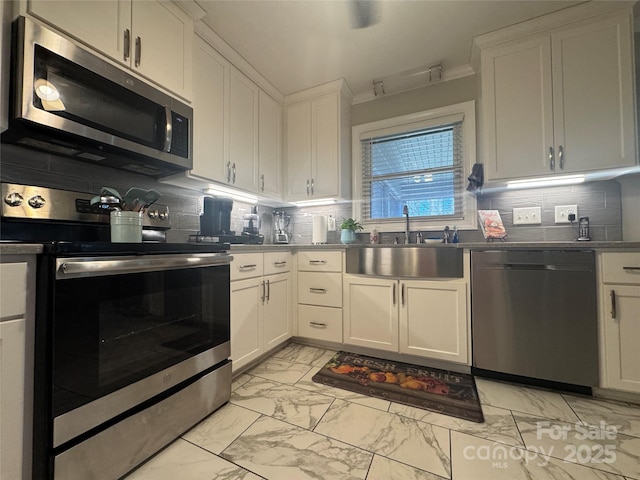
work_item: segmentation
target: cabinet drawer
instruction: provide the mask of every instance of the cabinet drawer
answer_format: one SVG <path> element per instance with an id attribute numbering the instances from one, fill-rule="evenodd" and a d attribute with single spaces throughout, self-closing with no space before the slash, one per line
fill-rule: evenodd
<path id="1" fill-rule="evenodd" d="M 342 251 L 327 251 L 319 250 L 317 251 L 301 251 L 297 253 L 297 265 L 299 271 L 334 272 L 342 272 Z"/>
<path id="2" fill-rule="evenodd" d="M 327 273 L 317 274 L 309 272 L 300 272 L 298 279 L 298 303 L 322 306 L 338 307 L 342 306 L 342 273 Z"/>
<path id="3" fill-rule="evenodd" d="M 602 253 L 602 278 L 604 283 L 640 284 L 640 252 L 632 252 L 628 253 Z"/>
<path id="4" fill-rule="evenodd" d="M 234 252 L 230 272 L 230 277 L 231 281 L 255 277 L 262 276 L 264 271 L 263 264 L 263 253 L 251 253 L 235 254 Z"/>
<path id="5" fill-rule="evenodd" d="M 268 275 L 280 273 L 285 273 L 291 270 L 291 252 L 264 252 L 264 274 Z"/>
<path id="6" fill-rule="evenodd" d="M 334 342 L 342 343 L 342 309 L 336 308 L 305 305 L 298 305 L 298 336 Z"/>
<path id="7" fill-rule="evenodd" d="M 25 314 L 26 308 L 27 282 L 27 263 L 4 263 L 0 265 L 0 319 L 21 316 Z"/>

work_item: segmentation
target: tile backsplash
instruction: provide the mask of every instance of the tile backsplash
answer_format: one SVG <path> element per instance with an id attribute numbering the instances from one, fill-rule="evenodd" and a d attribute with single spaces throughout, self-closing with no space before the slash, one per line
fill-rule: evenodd
<path id="1" fill-rule="evenodd" d="M 588 216 L 590 221 L 590 235 L 593 240 L 606 240 L 613 241 L 622 239 L 622 220 L 620 184 L 612 180 L 568 186 L 521 190 L 483 191 L 478 196 L 478 209 L 494 209 L 499 211 L 508 234 L 507 241 L 543 241 L 574 240 L 577 236 L 577 223 L 557 225 L 553 222 L 555 205 L 578 205 L 579 216 Z M 77 161 L 12 145 L 2 144 L 1 149 L 0 179 L 4 182 L 21 183 L 97 194 L 102 186 L 114 187 L 122 193 L 132 186 L 157 189 L 162 195 L 161 203 L 169 206 L 173 225 L 167 236 L 170 242 L 186 242 L 190 235 L 198 232 L 203 193 L 161 183 L 150 177 Z M 328 206 L 277 209 L 286 211 L 292 218 L 288 230 L 291 244 L 310 244 L 312 240 L 312 219 L 314 215 L 333 215 L 338 226 L 342 218 L 352 216 L 351 203 L 342 203 Z M 541 207 L 542 221 L 540 225 L 514 226 L 512 211 L 513 207 Z M 273 243 L 273 207 L 258 206 L 265 243 Z M 242 215 L 250 212 L 250 205 L 240 202 L 234 202 L 231 226 L 238 234 L 242 231 Z M 479 229 L 474 231 L 459 231 L 460 242 L 485 241 Z M 389 232 L 380 234 L 381 243 L 392 243 L 396 236 L 402 239 L 402 232 Z M 332 231 L 327 234 L 327 243 L 340 244 L 340 231 Z M 368 243 L 368 233 L 360 233 L 358 237 L 358 243 Z M 442 232 L 425 231 L 424 238 L 440 236 Z"/>

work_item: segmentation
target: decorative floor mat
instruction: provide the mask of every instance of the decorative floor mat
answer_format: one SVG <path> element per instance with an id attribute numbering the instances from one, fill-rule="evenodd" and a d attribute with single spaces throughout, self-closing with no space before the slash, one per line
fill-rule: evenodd
<path id="1" fill-rule="evenodd" d="M 339 352 L 311 379 L 316 382 L 366 395 L 404 404 L 480 423 L 484 422 L 483 415 L 473 376 L 465 374 L 386 360 L 345 352 Z"/>

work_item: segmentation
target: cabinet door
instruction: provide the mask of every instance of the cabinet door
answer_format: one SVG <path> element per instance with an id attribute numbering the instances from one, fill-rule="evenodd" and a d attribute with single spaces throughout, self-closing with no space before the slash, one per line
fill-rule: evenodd
<path id="1" fill-rule="evenodd" d="M 323 97 L 312 102 L 312 152 L 311 197 L 327 197 L 338 196 L 339 181 L 338 176 L 339 160 L 339 93 Z"/>
<path id="2" fill-rule="evenodd" d="M 624 15 L 565 30 L 552 36 L 554 125 L 557 153 L 556 172 L 576 172 L 635 165 L 636 159 L 635 143 L 632 46 L 630 16 Z M 558 156 L 562 148 L 562 157 Z"/>
<path id="3" fill-rule="evenodd" d="M 467 306 L 467 283 L 460 281 L 402 281 L 400 297 L 400 353 L 407 353 L 437 359 L 463 363 L 468 363 Z"/>
<path id="4" fill-rule="evenodd" d="M 288 167 L 287 190 L 287 200 L 302 200 L 307 199 L 310 194 L 311 166 L 311 102 L 305 102 L 288 107 L 286 115 L 287 133 L 287 163 Z"/>
<path id="5" fill-rule="evenodd" d="M 172 91 L 186 98 L 191 98 L 191 82 L 193 27 L 192 20 L 175 5 L 167 2 L 153 1 L 133 1 L 132 6 L 132 40 L 131 45 L 132 69 Z M 140 42 L 138 62 L 136 62 L 136 42 Z M 93 5 L 98 2 L 85 2 Z"/>
<path id="6" fill-rule="evenodd" d="M 228 106 L 225 100 L 225 94 L 228 87 L 229 63 L 202 39 L 196 37 L 194 41 L 194 69 L 193 90 L 194 104 L 193 165 L 192 174 L 205 179 L 222 182 L 226 182 L 227 169 L 225 159 L 225 133 L 228 127 L 225 122 L 225 115 Z"/>
<path id="7" fill-rule="evenodd" d="M 506 179 L 540 175 L 553 173 L 549 160 L 549 149 L 554 146 L 553 131 L 551 53 L 550 37 L 543 37 L 490 48 L 482 52 L 483 131 L 485 176 L 489 180 Z"/>
<path id="8" fill-rule="evenodd" d="M 343 339 L 344 343 L 396 352 L 398 351 L 398 304 L 399 300 L 398 281 L 392 280 L 345 275 L 343 280 L 344 296 L 343 319 L 344 328 Z"/>
<path id="9" fill-rule="evenodd" d="M 278 198 L 282 197 L 281 181 L 282 171 L 281 167 L 282 163 L 281 159 L 282 115 L 282 109 L 280 105 L 263 91 L 259 92 L 259 124 L 258 128 L 259 138 L 259 155 L 258 160 L 259 168 L 258 189 L 260 193 Z"/>
<path id="10" fill-rule="evenodd" d="M 637 345 L 640 339 L 640 286 L 628 286 L 602 285 L 602 306 L 601 317 L 604 323 L 605 349 L 604 357 L 606 374 L 604 387 L 640 393 L 640 350 Z"/>
<path id="11" fill-rule="evenodd" d="M 259 90 L 257 86 L 237 69 L 232 66 L 230 72 L 229 99 L 229 160 L 231 164 L 231 182 L 234 186 L 249 190 L 254 190 L 256 183 L 257 162 L 258 100 Z"/>
<path id="12" fill-rule="evenodd" d="M 125 30 L 131 31 L 131 0 L 112 0 L 96 2 L 71 0 L 67 1 L 29 0 L 28 7 L 28 12 L 96 50 L 123 64 L 130 65 L 130 57 L 125 58 Z"/>
<path id="13" fill-rule="evenodd" d="M 2 454 L 0 460 L 0 479 L 19 479 L 28 477 L 23 475 L 23 458 L 25 406 L 25 356 L 25 318 L 0 322 L 0 443 L 2 447 Z"/>
<path id="14" fill-rule="evenodd" d="M 291 310 L 292 306 L 291 283 L 291 278 L 290 274 L 280 274 L 263 277 L 266 284 L 266 289 L 263 315 L 264 329 L 264 345 L 265 351 L 268 351 L 289 339 L 292 335 L 292 319 Z"/>
<path id="15" fill-rule="evenodd" d="M 235 281 L 231 283 L 230 303 L 231 311 L 231 355 L 234 371 L 244 366 L 254 360 L 263 352 L 262 341 L 263 337 L 262 308 L 262 303 L 264 296 L 264 285 L 261 277 L 252 279 Z"/>

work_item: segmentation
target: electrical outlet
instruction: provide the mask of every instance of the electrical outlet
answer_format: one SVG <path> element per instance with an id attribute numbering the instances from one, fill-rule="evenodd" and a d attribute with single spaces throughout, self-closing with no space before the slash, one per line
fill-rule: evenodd
<path id="1" fill-rule="evenodd" d="M 522 208 L 513 208 L 513 225 L 522 225 L 541 224 L 541 207 L 524 207 Z"/>
<path id="2" fill-rule="evenodd" d="M 555 206 L 555 224 L 564 223 L 570 223 L 568 216 L 570 214 L 574 214 L 577 221 L 578 217 L 578 205 L 563 205 L 561 206 Z"/>

